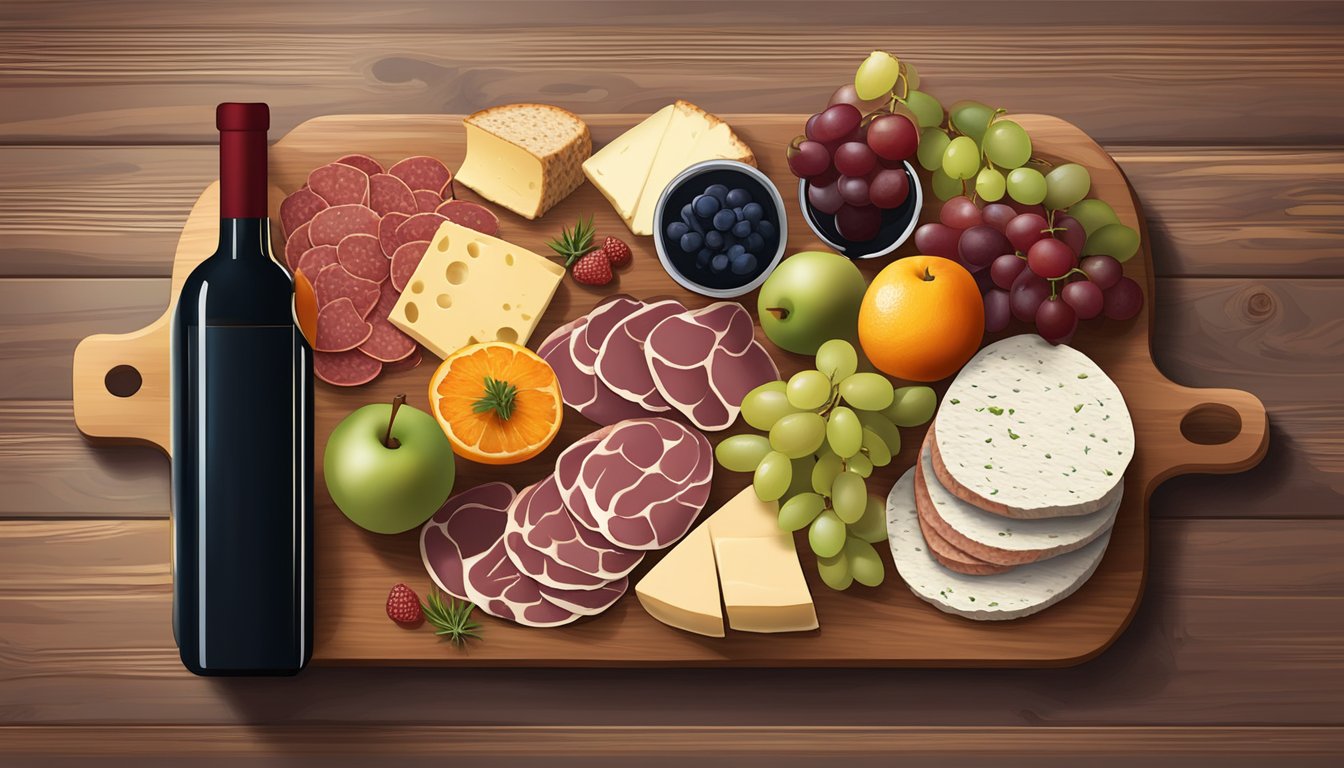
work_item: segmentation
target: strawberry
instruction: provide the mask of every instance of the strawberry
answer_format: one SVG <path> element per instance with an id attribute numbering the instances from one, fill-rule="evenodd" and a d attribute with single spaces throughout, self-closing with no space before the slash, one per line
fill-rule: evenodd
<path id="1" fill-rule="evenodd" d="M 398 583 L 391 589 L 387 601 L 386 610 L 390 619 L 402 626 L 408 628 L 418 626 L 423 620 L 424 616 L 418 596 L 411 588 L 402 583 Z"/>
<path id="2" fill-rule="evenodd" d="M 573 267 L 573 275 L 575 280 L 581 284 L 593 286 L 603 286 L 609 284 L 613 278 L 610 258 L 602 247 L 583 256 Z"/>
<path id="3" fill-rule="evenodd" d="M 605 251 L 612 266 L 617 267 L 626 266 L 632 262 L 632 252 L 629 246 L 619 239 L 611 236 L 607 236 L 601 249 Z"/>

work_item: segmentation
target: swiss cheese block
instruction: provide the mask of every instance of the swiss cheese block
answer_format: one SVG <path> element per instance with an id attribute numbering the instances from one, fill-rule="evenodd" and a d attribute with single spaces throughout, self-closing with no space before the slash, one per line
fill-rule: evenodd
<path id="1" fill-rule="evenodd" d="M 623 220 L 630 221 L 654 159 L 667 131 L 675 108 L 674 104 L 663 108 L 609 143 L 583 163 L 583 170 L 588 179 L 607 199 Z"/>
<path id="2" fill-rule="evenodd" d="M 447 221 L 436 232 L 424 256 L 389 315 L 389 321 L 442 358 L 471 343 L 499 340 L 525 345 L 550 302 L 564 274 L 563 266 L 508 242 Z"/>
<path id="3" fill-rule="evenodd" d="M 792 534 L 778 529 L 778 503 L 759 501 L 752 486 L 748 486 L 713 515 L 708 522 L 721 589 L 730 628 L 754 632 L 783 632 L 816 629 L 818 625 L 814 607 L 797 555 Z"/>
<path id="4" fill-rule="evenodd" d="M 642 606 L 651 616 L 672 627 L 704 636 L 721 637 L 725 635 L 713 546 L 708 525 L 703 523 L 689 534 L 660 560 L 636 585 L 635 593 Z"/>
<path id="5" fill-rule="evenodd" d="M 539 217 L 579 187 L 583 181 L 582 165 L 591 153 L 591 135 L 586 124 L 574 114 L 554 106 L 535 104 L 515 104 L 490 108 L 464 118 L 467 140 L 467 152 L 456 179 L 482 196 L 529 219 Z"/>

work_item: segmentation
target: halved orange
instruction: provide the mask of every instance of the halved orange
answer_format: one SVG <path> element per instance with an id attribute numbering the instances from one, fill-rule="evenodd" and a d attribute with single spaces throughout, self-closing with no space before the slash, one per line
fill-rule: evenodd
<path id="1" fill-rule="evenodd" d="M 539 454 L 552 442 L 560 427 L 563 409 L 559 384 L 551 367 L 536 354 L 522 346 L 506 342 L 484 342 L 463 347 L 440 364 L 429 384 L 430 409 L 460 457 L 480 463 L 496 465 L 522 462 Z"/>

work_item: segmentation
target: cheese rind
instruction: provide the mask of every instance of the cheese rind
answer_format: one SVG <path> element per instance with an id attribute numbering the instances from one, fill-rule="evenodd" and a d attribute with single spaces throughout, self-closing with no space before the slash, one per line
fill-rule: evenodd
<path id="1" fill-rule="evenodd" d="M 609 143 L 583 163 L 583 170 L 586 177 L 607 199 L 623 220 L 630 221 L 648 175 L 652 162 L 665 136 L 675 109 L 675 104 L 671 104 L 650 116 Z"/>
<path id="2" fill-rule="evenodd" d="M 455 178 L 484 197 L 529 219 L 538 218 L 584 183 L 582 165 L 591 153 L 591 134 L 586 124 L 574 114 L 554 106 L 535 104 L 513 104 L 496 107 L 472 114 L 463 120 L 467 138 L 467 154 Z"/>
<path id="3" fill-rule="evenodd" d="M 651 616 L 672 627 L 704 636 L 721 637 L 725 635 L 714 553 L 708 525 L 702 524 L 688 535 L 644 576 L 635 588 L 637 599 Z"/>
<path id="4" fill-rule="evenodd" d="M 424 256 L 389 315 L 389 321 L 443 359 L 472 342 L 507 341 L 525 345 L 548 306 L 565 272 L 562 266 L 520 247 L 447 221 L 436 232 Z"/>

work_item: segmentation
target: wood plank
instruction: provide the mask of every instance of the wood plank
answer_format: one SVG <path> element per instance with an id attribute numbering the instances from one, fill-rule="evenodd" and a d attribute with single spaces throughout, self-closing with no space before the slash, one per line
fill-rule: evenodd
<path id="1" fill-rule="evenodd" d="M 47 760 L 100 758 L 110 754 L 135 758 L 137 766 L 178 766 L 187 758 L 193 766 L 231 765 L 243 758 L 251 765 L 318 766 L 358 766 L 395 761 L 398 766 L 440 766 L 448 759 L 483 767 L 543 763 L 548 766 L 675 766 L 815 766 L 819 758 L 841 760 L 848 766 L 961 766 L 969 759 L 991 760 L 995 766 L 1129 767 L 1139 760 L 1153 768 L 1218 765 L 1227 768 L 1265 765 L 1334 766 L 1344 745 L 1344 727 L 1074 727 L 929 728 L 908 726 L 816 727 L 490 727 L 441 725 L 370 727 L 359 725 L 213 727 L 158 725 L 132 728 L 96 727 L 0 727 L 0 757 Z"/>
<path id="2" fill-rule="evenodd" d="M 848 77 L 876 40 L 900 40 L 900 54 L 918 63 L 930 91 L 946 100 L 987 99 L 1012 111 L 1055 114 L 1071 121 L 1103 143 L 1272 143 L 1289 146 L 1337 141 L 1344 101 L 1344 27 L 1320 24 L 1288 27 L 1225 26 L 1212 36 L 1204 23 L 1173 27 L 1075 25 L 1053 28 L 1049 34 L 1005 35 L 1001 28 L 948 23 L 912 25 L 892 20 L 870 25 L 778 27 L 767 34 L 743 35 L 739 28 L 678 20 L 641 33 L 590 24 L 561 28 L 512 24 L 463 30 L 458 12 L 402 28 L 373 27 L 316 29 L 303 25 L 254 27 L 239 13 L 237 34 L 198 26 L 125 30 L 0 28 L 0 100 L 9 107 L 0 119 L 0 143 L 213 143 L 212 107 L 242 94 L 273 104 L 272 127 L 278 134 L 317 114 L 358 113 L 468 112 L 530 93 L 579 112 L 648 112 L 680 96 L 715 112 L 810 112 Z"/>
<path id="3" fill-rule="evenodd" d="M 1337 258 L 1344 240 L 1344 150 L 1336 148 L 1300 148 L 1114 147 L 1110 149 L 1145 206 L 1157 276 L 1344 276 L 1344 260 Z M 167 277 L 181 227 L 200 192 L 217 174 L 217 155 L 214 147 L 150 146 L 62 147 L 0 147 L 0 168 L 4 168 L 8 183 L 0 187 L 0 276 Z"/>
<path id="4" fill-rule="evenodd" d="M 1344 521 L 1154 521 L 1151 569 L 1145 601 L 1128 632 L 1100 658 L 1080 667 L 1052 670 L 587 670 L 309 669 L 295 679 L 241 680 L 193 678 L 180 667 L 171 643 L 165 521 L 0 522 L 0 716 L 5 723 L 141 723 L 310 725 L 348 721 L 368 724 L 555 725 L 623 726 L 653 723 L 703 726 L 780 724 L 862 726 L 1192 724 L 1242 723 L 1339 725 L 1344 706 L 1344 572 L 1337 555 L 1344 543 Z M 499 623 L 486 618 L 485 644 Z"/>

